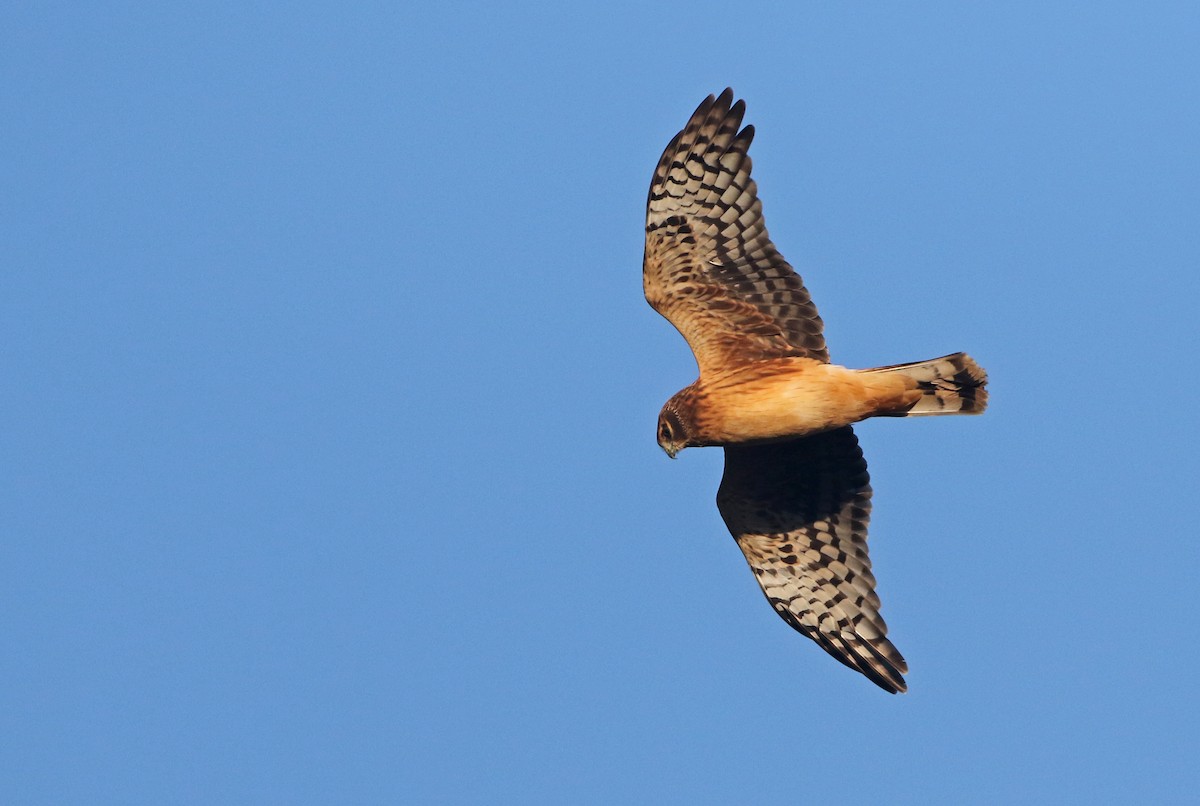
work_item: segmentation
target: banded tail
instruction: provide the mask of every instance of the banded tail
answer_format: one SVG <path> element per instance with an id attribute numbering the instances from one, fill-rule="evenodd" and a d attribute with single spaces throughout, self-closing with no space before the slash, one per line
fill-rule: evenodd
<path id="1" fill-rule="evenodd" d="M 885 416 L 909 416 L 951 414 L 980 414 L 986 409 L 988 400 L 986 372 L 967 354 L 960 352 L 942 357 L 919 362 L 881 367 L 862 371 L 868 374 L 899 374 L 910 380 L 921 394 L 916 401 L 897 410 L 879 413 Z"/>

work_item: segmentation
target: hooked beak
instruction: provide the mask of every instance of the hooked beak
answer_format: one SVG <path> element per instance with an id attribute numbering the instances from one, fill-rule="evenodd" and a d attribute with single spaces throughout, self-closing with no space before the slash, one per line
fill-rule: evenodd
<path id="1" fill-rule="evenodd" d="M 679 448 L 673 445 L 669 445 L 667 446 L 663 446 L 663 450 L 665 451 L 669 458 L 676 459 Z"/>

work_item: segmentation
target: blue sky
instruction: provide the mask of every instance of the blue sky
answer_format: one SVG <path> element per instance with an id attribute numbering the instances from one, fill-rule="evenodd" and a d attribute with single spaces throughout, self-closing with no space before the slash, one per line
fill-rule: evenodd
<path id="1" fill-rule="evenodd" d="M 579 6 L 432 4 L 8 4 L 0 15 L 2 193 L 0 618 L 0 799 L 14 803 L 766 803 L 1191 802 L 1198 781 L 1196 539 L 1197 268 L 1200 263 L 1200 9 L 1189 3 L 691 4 Z M 653 441 L 658 407 L 696 372 L 686 345 L 640 296 L 644 193 L 660 151 L 703 96 L 729 85 L 748 102 L 756 175 L 772 236 L 814 293 L 835 362 L 863 368 L 969 350 L 991 373 L 992 407 L 984 417 L 872 421 L 858 428 L 876 489 L 871 548 L 891 637 L 910 661 L 909 694 L 891 697 L 829 658 L 772 615 L 714 507 L 721 452 L 691 449 L 671 463 Z"/>

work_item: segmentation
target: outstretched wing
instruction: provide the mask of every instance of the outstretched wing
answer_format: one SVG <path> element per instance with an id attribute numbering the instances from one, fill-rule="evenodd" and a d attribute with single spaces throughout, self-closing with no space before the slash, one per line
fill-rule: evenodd
<path id="1" fill-rule="evenodd" d="M 837 660 L 860 672 L 890 693 L 905 692 L 906 661 L 886 637 L 887 628 L 882 616 L 867 551 L 867 532 L 871 493 L 866 464 L 851 427 L 846 427 L 781 443 L 726 447 L 726 468 L 716 500 L 723 519 L 740 546 L 769 602 L 787 623 L 816 642 Z"/>
<path id="2" fill-rule="evenodd" d="M 747 152 L 754 134 L 752 125 L 739 130 L 745 109 L 744 100 L 731 105 L 733 90 L 727 89 L 718 97 L 709 96 L 697 109 L 684 129 L 669 143 L 655 171 L 648 198 L 643 288 L 648 302 L 682 333 L 695 355 L 702 374 L 745 362 L 784 356 L 806 356 L 828 362 L 821 320 L 804 284 L 768 238 Z"/>

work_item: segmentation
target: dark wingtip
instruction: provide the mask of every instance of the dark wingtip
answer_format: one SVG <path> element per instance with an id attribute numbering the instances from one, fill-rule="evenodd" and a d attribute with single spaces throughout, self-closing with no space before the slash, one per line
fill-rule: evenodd
<path id="1" fill-rule="evenodd" d="M 907 670 L 907 664 L 887 639 L 882 639 L 884 646 L 876 646 L 872 641 L 859 638 L 858 645 L 866 648 L 866 652 L 856 651 L 857 647 L 849 648 L 852 655 L 858 662 L 855 667 L 879 687 L 893 694 L 907 692 L 907 685 L 902 673 Z"/>
<path id="2" fill-rule="evenodd" d="M 755 129 L 752 124 L 748 124 L 740 131 L 737 138 L 739 142 L 744 142 L 744 148 L 748 148 L 752 142 L 755 135 Z"/>
<path id="3" fill-rule="evenodd" d="M 821 633 L 816 631 L 807 633 L 835 659 L 865 676 L 880 688 L 892 694 L 905 693 L 908 688 L 902 673 L 907 672 L 907 663 L 887 638 L 876 639 L 879 644 L 854 634 Z"/>

